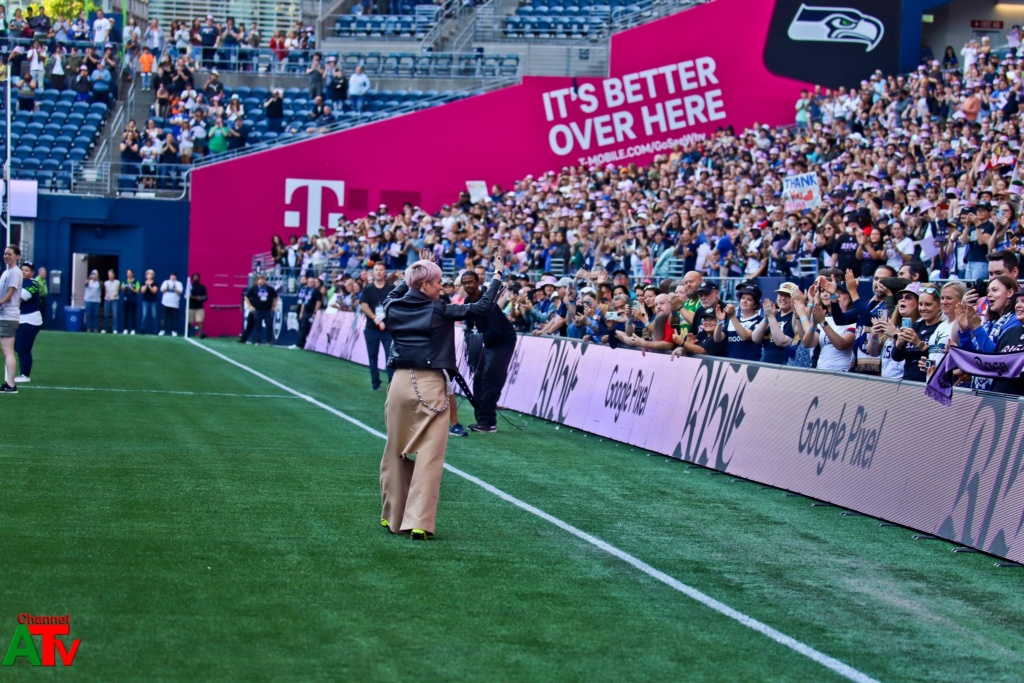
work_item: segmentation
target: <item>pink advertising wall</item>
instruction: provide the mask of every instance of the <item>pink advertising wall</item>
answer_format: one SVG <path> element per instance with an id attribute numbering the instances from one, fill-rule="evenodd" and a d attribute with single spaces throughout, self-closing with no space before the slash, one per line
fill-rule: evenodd
<path id="1" fill-rule="evenodd" d="M 578 78 L 574 92 L 572 78 L 528 77 L 519 85 L 430 109 L 200 168 L 193 175 L 190 232 L 190 271 L 200 271 L 211 286 L 207 330 L 211 335 L 239 332 L 238 313 L 217 310 L 215 306 L 239 304 L 240 291 L 228 279 L 249 272 L 251 255 L 268 250 L 272 235 L 304 234 L 334 224 L 338 213 L 357 218 L 384 203 L 396 211 L 406 200 L 431 212 L 456 198 L 470 180 L 510 187 L 515 180 L 572 164 L 648 163 L 655 154 L 668 152 L 675 142 L 699 138 L 728 123 L 740 129 L 756 122 L 781 124 L 793 121 L 795 99 L 807 84 L 768 73 L 762 57 L 774 3 L 763 0 L 720 0 L 613 36 L 609 79 Z"/>
<path id="2" fill-rule="evenodd" d="M 924 395 L 924 385 L 777 367 L 641 353 L 561 339 L 520 336 L 500 404 L 515 410 L 655 452 L 816 498 L 1020 562 L 1024 561 L 1024 466 L 1024 408 L 1016 401 L 958 391 L 951 407 L 942 407 Z M 368 356 L 362 334 L 363 317 L 347 313 L 317 319 L 307 348 L 365 365 Z M 471 379 L 461 326 L 455 328 L 461 374 Z"/>

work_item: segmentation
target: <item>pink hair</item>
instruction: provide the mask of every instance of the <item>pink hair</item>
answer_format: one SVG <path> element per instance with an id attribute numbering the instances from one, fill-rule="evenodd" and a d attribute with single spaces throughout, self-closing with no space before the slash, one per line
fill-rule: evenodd
<path id="1" fill-rule="evenodd" d="M 442 277 L 442 272 L 439 266 L 431 261 L 425 260 L 419 260 L 407 268 L 405 272 L 405 280 L 410 288 L 418 290 L 426 283 Z"/>

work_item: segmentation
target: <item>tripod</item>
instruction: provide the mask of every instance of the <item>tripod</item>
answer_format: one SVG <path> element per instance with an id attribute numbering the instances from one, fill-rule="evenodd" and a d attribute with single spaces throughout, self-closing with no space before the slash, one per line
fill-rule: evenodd
<path id="1" fill-rule="evenodd" d="M 478 376 L 483 366 L 484 350 L 483 335 L 478 332 L 467 332 L 465 336 L 467 361 L 472 370 L 474 378 Z M 506 423 L 514 429 L 522 431 L 526 428 L 526 422 L 518 423 L 512 420 L 506 413 L 507 412 L 496 407 L 495 411 L 498 417 L 504 419 Z M 463 396 L 458 400 L 460 409 L 467 397 Z"/>

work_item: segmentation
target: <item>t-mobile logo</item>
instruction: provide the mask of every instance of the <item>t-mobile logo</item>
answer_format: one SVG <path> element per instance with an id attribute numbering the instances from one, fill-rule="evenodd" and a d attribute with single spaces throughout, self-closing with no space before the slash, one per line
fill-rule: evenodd
<path id="1" fill-rule="evenodd" d="M 287 178 L 286 182 L 285 195 L 285 203 L 290 205 L 295 191 L 301 188 L 307 188 L 306 217 L 305 227 L 308 235 L 315 235 L 320 227 L 336 227 L 338 218 L 343 215 L 339 212 L 328 213 L 327 224 L 322 223 L 322 197 L 325 191 L 331 191 L 335 196 L 339 207 L 344 206 L 344 195 L 345 185 L 344 181 L 339 181 Z M 284 214 L 284 227 L 295 228 L 301 227 L 302 212 L 298 210 L 286 210 Z"/>

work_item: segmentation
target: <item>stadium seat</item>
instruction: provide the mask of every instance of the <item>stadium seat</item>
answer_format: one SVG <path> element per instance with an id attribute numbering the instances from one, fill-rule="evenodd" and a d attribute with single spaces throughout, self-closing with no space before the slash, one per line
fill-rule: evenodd
<path id="1" fill-rule="evenodd" d="M 356 17 L 349 15 L 344 15 L 337 18 L 335 25 L 336 32 L 339 36 L 346 37 L 352 35 L 354 32 L 356 21 Z"/>
<path id="2" fill-rule="evenodd" d="M 432 75 L 433 71 L 434 58 L 429 55 L 421 55 L 415 58 L 415 63 L 413 69 L 413 75 L 425 77 Z"/>
<path id="3" fill-rule="evenodd" d="M 416 62 L 416 59 L 414 55 L 410 53 L 403 53 L 399 55 L 398 62 L 397 75 L 402 76 L 413 76 Z"/>
<path id="4" fill-rule="evenodd" d="M 366 54 L 363 60 L 363 64 L 364 72 L 368 75 L 374 75 L 378 74 L 380 68 L 382 57 L 379 52 L 371 52 Z"/>
<path id="5" fill-rule="evenodd" d="M 433 64 L 434 76 L 445 77 L 451 76 L 454 60 L 452 54 L 440 54 L 435 56 Z"/>
<path id="6" fill-rule="evenodd" d="M 513 77 L 518 75 L 519 65 L 519 54 L 508 54 L 501 59 L 499 75 L 503 77 L 509 76 Z"/>
<path id="7" fill-rule="evenodd" d="M 392 53 L 385 56 L 384 57 L 381 63 L 379 71 L 380 75 L 385 76 L 393 76 L 398 74 L 399 56 L 397 53 Z"/>
<path id="8" fill-rule="evenodd" d="M 482 62 L 480 71 L 482 76 L 486 78 L 497 76 L 500 63 L 500 57 L 493 55 L 487 55 Z"/>
<path id="9" fill-rule="evenodd" d="M 359 65 L 362 59 L 361 53 L 347 53 L 342 56 L 340 63 L 345 72 L 350 74 L 354 71 L 355 67 Z"/>

